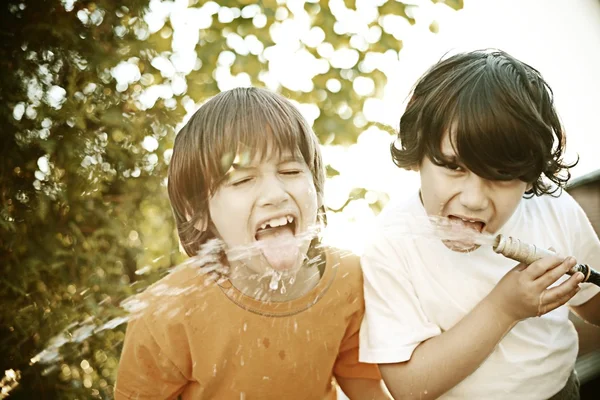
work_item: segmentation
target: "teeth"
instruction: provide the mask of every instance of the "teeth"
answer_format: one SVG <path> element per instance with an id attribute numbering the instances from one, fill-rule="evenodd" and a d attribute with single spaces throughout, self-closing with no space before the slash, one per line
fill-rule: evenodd
<path id="1" fill-rule="evenodd" d="M 270 224 L 272 227 L 276 227 L 285 225 L 287 224 L 287 220 L 286 217 L 282 217 L 280 218 L 276 218 L 272 220 L 271 220 Z"/>
<path id="2" fill-rule="evenodd" d="M 288 223 L 291 223 L 294 219 L 294 217 L 290 215 L 281 217 L 277 218 L 274 218 L 262 224 L 261 223 L 260 229 L 266 229 L 267 227 L 268 226 L 273 227 L 277 227 L 285 225 Z"/>

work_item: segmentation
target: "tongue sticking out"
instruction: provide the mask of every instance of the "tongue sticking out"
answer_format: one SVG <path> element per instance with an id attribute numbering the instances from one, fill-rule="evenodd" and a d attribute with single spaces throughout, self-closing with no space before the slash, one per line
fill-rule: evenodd
<path id="1" fill-rule="evenodd" d="M 289 226 L 270 228 L 259 231 L 256 235 L 261 251 L 266 259 L 273 269 L 278 270 L 289 270 L 295 267 L 299 257 L 299 247 L 291 227 Z"/>

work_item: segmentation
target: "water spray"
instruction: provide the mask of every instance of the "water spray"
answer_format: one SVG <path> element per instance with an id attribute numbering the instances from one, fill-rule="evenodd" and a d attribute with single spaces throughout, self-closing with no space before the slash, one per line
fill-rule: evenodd
<path id="1" fill-rule="evenodd" d="M 558 254 L 550 250 L 539 248 L 532 244 L 526 243 L 518 239 L 500 234 L 496 236 L 494 243 L 492 247 L 495 252 L 511 259 L 528 265 L 544 257 L 552 255 L 555 256 Z M 584 277 L 583 282 L 587 282 L 600 286 L 600 273 L 591 268 L 586 264 L 577 264 L 566 273 L 572 275 L 578 272 L 583 273 Z"/>

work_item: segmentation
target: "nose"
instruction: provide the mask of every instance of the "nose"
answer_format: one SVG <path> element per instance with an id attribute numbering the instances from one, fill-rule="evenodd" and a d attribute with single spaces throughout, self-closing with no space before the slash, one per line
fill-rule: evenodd
<path id="1" fill-rule="evenodd" d="M 460 195 L 460 201 L 463 207 L 471 211 L 480 211 L 486 209 L 489 205 L 489 197 L 488 197 L 486 180 L 472 173 L 470 173 L 466 178 L 463 183 Z"/>
<path id="2" fill-rule="evenodd" d="M 258 188 L 259 192 L 258 196 L 259 200 L 258 203 L 262 206 L 279 206 L 286 203 L 289 200 L 290 196 L 283 181 L 277 176 L 267 175 L 269 176 L 263 176 L 261 180 L 262 181 Z"/>

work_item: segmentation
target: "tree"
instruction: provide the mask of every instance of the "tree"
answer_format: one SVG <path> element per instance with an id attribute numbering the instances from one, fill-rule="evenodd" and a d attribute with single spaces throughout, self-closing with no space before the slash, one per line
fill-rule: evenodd
<path id="1" fill-rule="evenodd" d="M 366 99 L 379 95 L 387 80 L 377 65 L 386 57 L 397 58 L 403 43 L 385 30 L 386 16 L 396 16 L 414 24 L 410 5 L 391 0 L 372 5 L 361 2 L 334 0 L 328 2 L 274 1 L 175 2 L 145 1 L 9 0 L 2 6 L 0 95 L 3 136 L 0 151 L 0 254 L 3 271 L 0 286 L 0 346 L 2 371 L 7 371 L 0 387 L 18 386 L 9 393 L 14 398 L 112 398 L 112 387 L 125 326 L 93 330 L 125 314 L 118 303 L 153 282 L 181 259 L 165 189 L 165 177 L 177 124 L 199 103 L 231 85 L 248 84 L 271 87 L 292 99 L 314 117 L 314 128 L 324 143 L 352 143 L 370 123 L 362 112 Z M 300 61 L 311 67 L 301 75 L 290 78 L 276 74 Z M 462 1 L 445 1 L 455 9 L 462 7 Z"/>

